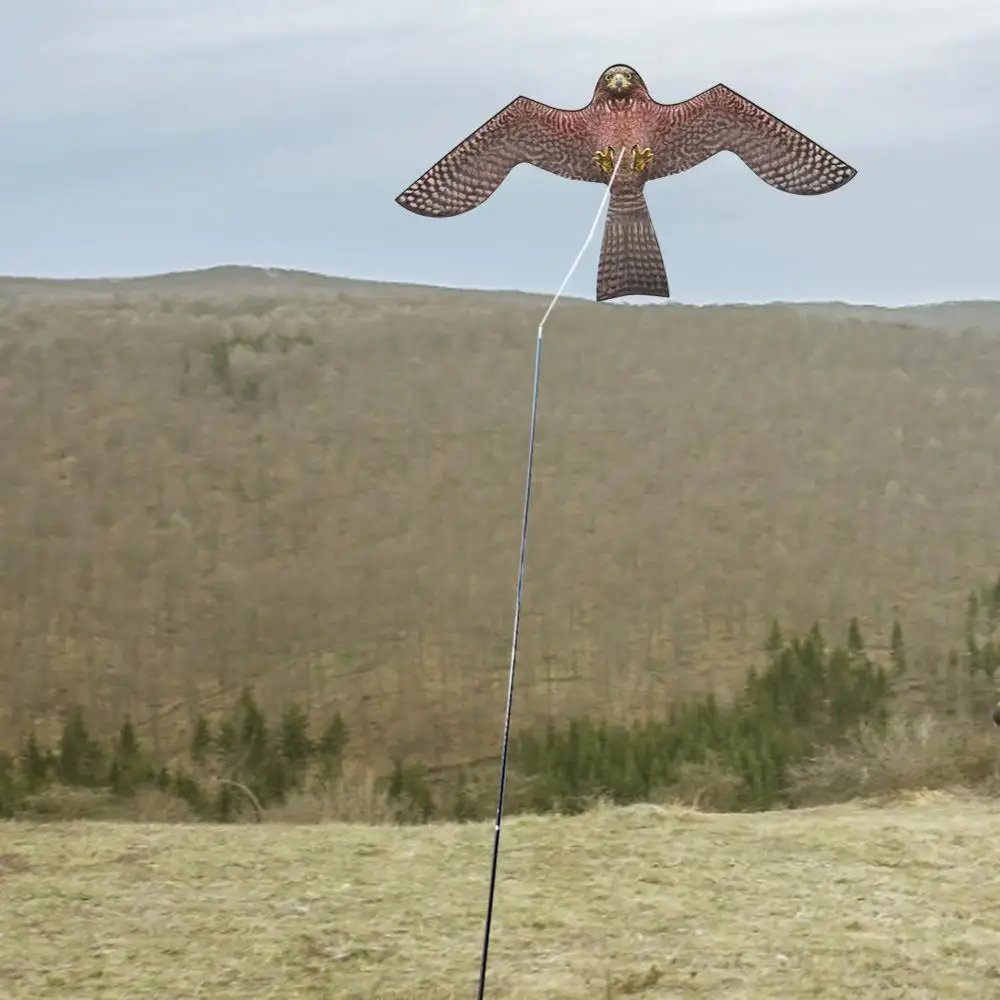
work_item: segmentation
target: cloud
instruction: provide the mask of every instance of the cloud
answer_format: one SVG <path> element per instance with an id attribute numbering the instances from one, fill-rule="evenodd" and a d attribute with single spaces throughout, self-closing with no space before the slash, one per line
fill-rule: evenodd
<path id="1" fill-rule="evenodd" d="M 632 0 L 624 10 L 603 0 L 483 0 L 438 7 L 395 0 L 336 5 L 324 0 L 52 0 L 48 4 L 16 8 L 14 30 L 0 38 L 0 87 L 9 97 L 0 111 L 0 138 L 22 165 L 41 156 L 88 156 L 82 149 L 136 150 L 243 135 L 256 137 L 260 156 L 273 159 L 275 145 L 302 146 L 302 135 L 312 135 L 316 144 L 386 144 L 386 133 L 421 123 L 414 155 L 425 158 L 444 141 L 451 145 L 519 92 L 567 108 L 586 103 L 599 69 L 622 59 L 637 66 L 660 101 L 681 100 L 721 80 L 793 123 L 812 121 L 832 145 L 864 147 L 908 139 L 927 131 L 929 117 L 939 134 L 981 126 L 997 102 L 996 89 L 975 86 L 962 71 L 966 52 L 1000 48 L 1000 7 L 978 0 L 955 0 L 947 9 L 932 1 L 708 0 L 664 5 L 661 0 Z"/>
<path id="2" fill-rule="evenodd" d="M 410 85 L 421 86 L 442 78 L 452 85 L 441 100 L 458 102 L 471 77 L 511 89 L 546 92 L 552 102 L 574 107 L 586 101 L 596 74 L 608 62 L 632 62 L 669 101 L 724 80 L 736 87 L 762 87 L 808 105 L 891 79 L 896 73 L 945 76 L 940 53 L 1000 31 L 1000 8 L 982 0 L 956 0 L 945 6 L 933 1 L 859 0 L 711 0 L 664 5 L 661 0 L 633 0 L 625 8 L 600 0 L 481 0 L 438 7 L 401 0 L 371 0 L 362 4 L 335 4 L 322 0 L 52 0 L 47 5 L 21 9 L 0 50 L 17 81 L 12 107 L 19 120 L 99 118 L 119 109 L 137 114 L 139 130 L 156 128 L 163 116 L 139 117 L 144 102 L 166 110 L 168 101 L 196 132 L 206 120 L 231 119 L 258 121 L 281 112 L 282 101 L 315 108 L 348 105 L 364 98 L 359 74 L 374 74 L 376 87 L 403 99 Z"/>
<path id="3" fill-rule="evenodd" d="M 680 290 L 693 299 L 752 290 L 773 298 L 782 285 L 872 293 L 875 267 L 895 295 L 916 294 L 931 280 L 964 288 L 988 285 L 986 234 L 1000 226 L 992 193 L 1000 103 L 1000 6 L 977 0 L 899 2 L 895 0 L 629 0 L 473 0 L 448 6 L 384 0 L 350 4 L 322 0 L 51 0 L 12 8 L 0 39 L 0 212 L 5 221 L 0 272 L 125 273 L 231 260 L 256 261 L 380 277 L 542 287 L 560 279 L 559 247 L 570 259 L 600 196 L 597 190 L 519 167 L 482 210 L 446 223 L 415 219 L 392 204 L 397 191 L 519 92 L 570 109 L 587 102 L 600 69 L 618 60 L 636 65 L 659 101 L 680 101 L 722 80 L 861 168 L 858 180 L 829 199 L 793 199 L 774 193 L 728 155 L 649 189 L 649 198 Z M 789 247 L 821 231 L 830 244 L 804 256 Z M 720 245 L 733 245 L 727 270 L 712 265 Z M 574 290 L 587 295 L 592 281 L 584 263 Z M 916 247 L 924 231 L 931 251 Z"/>

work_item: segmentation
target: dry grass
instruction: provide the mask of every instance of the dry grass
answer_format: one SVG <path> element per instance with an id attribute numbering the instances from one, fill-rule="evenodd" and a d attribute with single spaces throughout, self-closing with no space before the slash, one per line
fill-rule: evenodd
<path id="1" fill-rule="evenodd" d="M 901 715 L 891 720 L 884 732 L 866 725 L 845 745 L 828 747 L 820 756 L 797 767 L 791 790 L 795 803 L 814 805 L 848 800 L 856 796 L 874 797 L 928 789 L 937 790 L 961 786 L 1000 791 L 1000 741 L 995 730 L 982 720 L 974 722 L 929 714 L 916 716 Z"/>
<path id="2" fill-rule="evenodd" d="M 396 753 L 439 766 L 496 753 L 513 594 L 533 340 L 540 302 L 526 297 L 302 281 L 236 272 L 137 282 L 63 286 L 17 282 L 0 287 L 0 742 L 13 743 L 33 724 L 48 738 L 68 704 L 83 701 L 97 730 L 105 734 L 129 711 L 162 757 L 181 746 L 195 712 L 221 710 L 250 681 L 268 707 L 292 697 L 322 717 L 341 707 L 353 734 L 352 753 L 376 767 Z M 876 646 L 898 615 L 913 653 L 959 639 L 966 590 L 993 579 L 1000 561 L 996 514 L 1000 477 L 1000 340 L 984 332 L 950 337 L 931 329 L 825 320 L 785 308 L 617 308 L 567 302 L 548 321 L 516 723 L 595 709 L 622 716 L 664 707 L 681 692 L 739 683 L 775 615 L 793 632 L 821 619 L 839 633 L 854 614 Z"/>
<path id="3" fill-rule="evenodd" d="M 308 789 L 291 793 L 283 804 L 270 806 L 257 811 L 258 801 L 243 799 L 242 822 L 258 822 L 262 816 L 271 822 L 300 824 L 333 822 L 374 824 L 398 822 L 408 816 L 398 803 L 391 801 L 373 769 L 348 760 L 341 775 L 331 784 L 312 783 Z M 49 822 L 83 820 L 148 823 L 180 823 L 195 822 L 199 816 L 178 795 L 153 788 L 141 788 L 133 795 L 125 797 L 116 796 L 105 790 L 66 787 L 56 784 L 30 796 L 24 816 Z M 204 792 L 213 799 L 218 795 L 219 787 L 215 779 L 209 777 L 202 784 Z M 241 784 L 236 791 L 241 798 L 248 794 Z"/>
<path id="4" fill-rule="evenodd" d="M 576 818 L 518 818 L 506 826 L 488 995 L 493 998 L 687 997 L 782 998 L 988 997 L 1000 991 L 1000 912 L 995 897 L 1000 802 L 940 795 L 918 796 L 885 808 L 857 805 L 751 816 L 713 815 L 649 806 L 619 810 L 602 808 Z M 0 977 L 8 1000 L 139 1000 L 168 997 L 242 998 L 453 998 L 474 996 L 490 839 L 487 825 L 400 828 L 345 825 L 220 828 L 99 824 L 0 825 Z"/>

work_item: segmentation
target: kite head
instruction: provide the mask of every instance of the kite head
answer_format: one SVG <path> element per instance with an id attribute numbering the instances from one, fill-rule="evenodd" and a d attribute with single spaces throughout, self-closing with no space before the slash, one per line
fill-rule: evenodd
<path id="1" fill-rule="evenodd" d="M 599 80 L 595 92 L 595 98 L 600 97 L 615 99 L 619 99 L 634 95 L 635 91 L 641 92 L 646 88 L 640 76 L 632 67 L 625 65 L 615 65 L 606 69 Z"/>

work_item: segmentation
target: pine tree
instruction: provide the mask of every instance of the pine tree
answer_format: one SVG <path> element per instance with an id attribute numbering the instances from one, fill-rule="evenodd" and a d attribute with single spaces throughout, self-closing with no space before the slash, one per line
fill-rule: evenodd
<path id="1" fill-rule="evenodd" d="M 29 794 L 37 791 L 45 786 L 50 779 L 53 762 L 49 753 L 43 753 L 36 735 L 33 731 L 26 739 L 20 755 L 20 771 L 25 790 Z"/>
<path id="2" fill-rule="evenodd" d="M 848 649 L 851 653 L 858 654 L 864 652 L 864 643 L 857 617 L 852 617 L 849 627 L 848 634 Z"/>
<path id="3" fill-rule="evenodd" d="M 195 764 L 204 765 L 212 745 L 212 735 L 210 725 L 203 715 L 199 714 L 195 722 L 190 744 L 190 755 Z"/>
<path id="4" fill-rule="evenodd" d="M 58 760 L 58 775 L 61 782 L 68 786 L 78 786 L 95 787 L 101 785 L 104 775 L 103 754 L 99 745 L 91 738 L 81 707 L 75 707 L 66 720 L 60 740 Z"/>
<path id="5" fill-rule="evenodd" d="M 783 636 L 777 619 L 774 619 L 771 626 L 765 645 L 765 651 L 772 657 L 777 655 L 781 650 L 784 644 Z"/>
<path id="6" fill-rule="evenodd" d="M 904 674 L 906 667 L 906 653 L 902 629 L 898 620 L 893 621 L 891 640 L 891 650 L 890 655 L 896 676 Z"/>

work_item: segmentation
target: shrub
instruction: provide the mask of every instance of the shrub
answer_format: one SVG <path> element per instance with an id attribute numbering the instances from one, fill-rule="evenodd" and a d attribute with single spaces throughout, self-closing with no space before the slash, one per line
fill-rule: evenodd
<path id="1" fill-rule="evenodd" d="M 905 642 L 899 622 L 893 622 L 890 650 L 891 676 L 869 657 L 857 618 L 851 620 L 844 645 L 830 650 L 817 624 L 803 637 L 785 637 L 776 621 L 770 627 L 761 667 L 749 670 L 740 693 L 726 705 L 711 694 L 676 703 L 665 716 L 631 723 L 582 716 L 519 732 L 511 743 L 507 812 L 578 812 L 601 799 L 619 803 L 674 800 L 718 810 L 756 810 L 803 805 L 901 789 L 962 784 L 1000 786 L 994 735 L 929 718 L 890 717 L 892 682 L 906 670 Z M 269 722 L 247 686 L 215 728 L 201 715 L 194 722 L 187 763 L 155 761 L 142 748 L 131 718 L 124 718 L 115 740 L 105 748 L 91 734 L 81 707 L 70 711 L 54 752 L 29 733 L 18 755 L 0 754 L 0 819 L 33 809 L 62 816 L 58 795 L 44 795 L 52 784 L 85 790 L 76 796 L 102 795 L 109 801 L 138 801 L 137 792 L 184 805 L 174 814 L 227 823 L 285 807 L 291 797 L 298 812 L 308 796 L 322 802 L 321 815 L 337 814 L 340 800 L 350 815 L 421 824 L 437 817 L 463 821 L 491 816 L 496 793 L 494 764 L 432 773 L 418 761 L 395 759 L 387 776 L 366 775 L 363 797 L 353 804 L 344 766 L 350 732 L 338 711 L 313 738 L 307 714 L 298 705 L 286 704 L 275 722 Z M 970 594 L 966 618 L 966 666 L 973 675 L 995 669 L 994 633 L 1000 621 L 1000 578 L 995 586 Z M 956 670 L 962 659 L 953 653 L 948 662 Z"/>
<path id="2" fill-rule="evenodd" d="M 676 706 L 667 719 L 627 725 L 582 717 L 558 727 L 551 722 L 542 735 L 523 731 L 514 742 L 513 765 L 531 781 L 528 802 L 534 810 L 577 812 L 599 797 L 621 804 L 670 795 L 681 785 L 689 786 L 693 777 L 713 775 L 711 801 L 716 808 L 763 809 L 787 803 L 792 766 L 822 747 L 843 741 L 863 723 L 878 730 L 887 720 L 890 683 L 883 669 L 867 657 L 857 620 L 851 622 L 847 647 L 827 651 L 818 625 L 803 639 L 784 640 L 775 622 L 766 645 L 768 661 L 761 671 L 750 671 L 743 691 L 733 704 L 723 708 L 711 694 Z"/>

